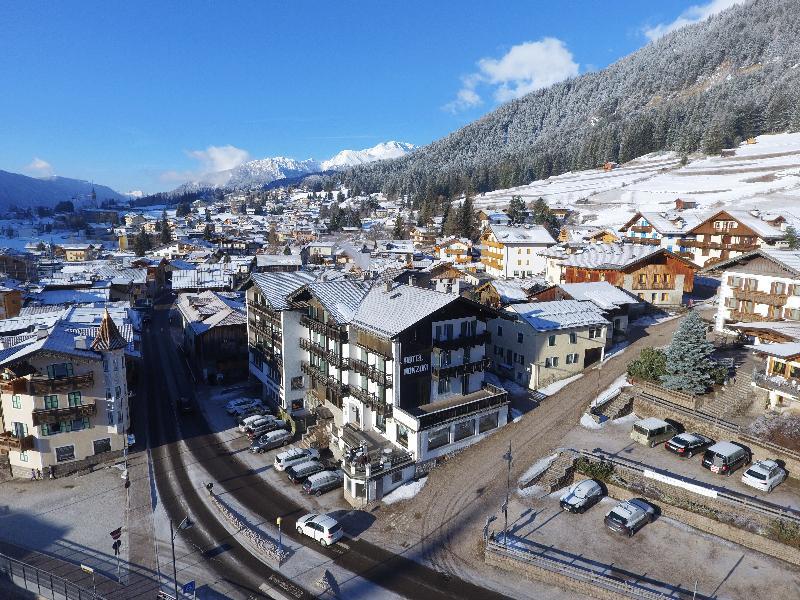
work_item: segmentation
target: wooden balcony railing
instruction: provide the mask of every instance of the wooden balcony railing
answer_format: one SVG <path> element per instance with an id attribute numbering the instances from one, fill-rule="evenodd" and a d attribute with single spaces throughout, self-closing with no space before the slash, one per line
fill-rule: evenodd
<path id="1" fill-rule="evenodd" d="M 300 324 L 314 332 L 344 343 L 346 343 L 348 339 L 347 331 L 336 326 L 332 326 L 312 318 L 305 314 L 300 320 Z"/>
<path id="2" fill-rule="evenodd" d="M 477 372 L 483 371 L 489 367 L 491 363 L 490 358 L 483 358 L 479 360 L 457 365 L 433 366 L 432 373 L 433 377 L 440 378 L 448 378 L 460 376 Z"/>
<path id="3" fill-rule="evenodd" d="M 2 432 L 0 435 L 0 452 L 7 453 L 12 450 L 22 452 L 34 449 L 34 436 L 30 435 L 21 437 L 17 436 L 12 432 Z"/>
<path id="4" fill-rule="evenodd" d="M 346 370 L 350 368 L 349 360 L 339 354 L 325 348 L 321 345 L 305 337 L 300 337 L 299 347 L 322 358 L 331 365 L 337 368 Z"/>
<path id="5" fill-rule="evenodd" d="M 675 285 L 674 281 L 664 282 L 659 281 L 659 282 L 648 281 L 644 282 L 635 281 L 632 286 L 632 289 L 637 290 L 675 290 Z"/>
<path id="6" fill-rule="evenodd" d="M 792 378 L 786 378 L 782 376 L 776 375 L 769 376 L 764 373 L 756 372 L 753 375 L 753 379 L 757 386 L 762 388 L 777 391 L 800 399 L 800 381 Z"/>
<path id="7" fill-rule="evenodd" d="M 631 232 L 644 233 L 648 233 L 652 232 L 653 228 L 649 225 L 645 226 L 639 225 L 635 225 L 630 227 Z"/>
<path id="8" fill-rule="evenodd" d="M 29 377 L 23 377 L 0 382 L 0 391 L 13 394 L 42 395 L 80 390 L 92 386 L 94 382 L 93 373 L 91 371 L 83 374 L 51 379 L 44 376 L 37 375 Z"/>
<path id="9" fill-rule="evenodd" d="M 622 240 L 626 243 L 631 243 L 645 245 L 656 245 L 656 246 L 661 244 L 661 239 L 657 238 L 638 237 L 630 236 L 624 236 Z"/>
<path id="10" fill-rule="evenodd" d="M 326 389 L 339 398 L 349 393 L 349 386 L 343 383 L 334 377 L 323 373 L 319 368 L 305 361 L 301 361 L 301 371 L 310 377 L 316 382 L 320 383 L 326 387 Z"/>
<path id="11" fill-rule="evenodd" d="M 763 291 L 749 290 L 737 288 L 733 288 L 733 295 L 735 299 L 774 306 L 784 306 L 788 299 L 788 295 L 784 294 L 774 294 Z"/>
<path id="12" fill-rule="evenodd" d="M 32 414 L 33 425 L 38 426 L 42 424 L 54 424 L 66 420 L 70 420 L 94 416 L 97 410 L 95 403 L 91 403 L 74 406 L 64 407 L 49 409 L 35 409 Z"/>
<path id="13" fill-rule="evenodd" d="M 393 378 L 392 374 L 378 370 L 374 365 L 370 365 L 364 361 L 359 359 L 351 359 L 351 368 L 358 373 L 367 377 L 371 380 L 384 387 L 392 387 L 393 383 Z"/>
<path id="14" fill-rule="evenodd" d="M 268 321 L 272 324 L 280 328 L 282 326 L 280 314 L 272 310 L 266 306 L 249 301 L 247 304 L 248 308 L 259 314 L 264 319 Z"/>
<path id="15" fill-rule="evenodd" d="M 772 316 L 735 310 L 730 310 L 730 319 L 737 322 L 761 322 L 778 321 L 783 320 L 780 315 Z"/>

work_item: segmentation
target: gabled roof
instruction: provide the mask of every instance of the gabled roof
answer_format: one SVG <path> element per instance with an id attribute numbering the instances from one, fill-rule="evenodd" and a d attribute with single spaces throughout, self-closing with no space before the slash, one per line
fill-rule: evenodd
<path id="1" fill-rule="evenodd" d="M 703 272 L 719 272 L 729 267 L 739 264 L 743 264 L 757 257 L 762 257 L 785 269 L 800 279 L 800 250 L 794 250 L 778 249 L 767 247 L 763 247 L 741 255 L 717 262 L 703 270 Z"/>
<path id="2" fill-rule="evenodd" d="M 351 321 L 362 300 L 369 290 L 369 286 L 361 281 L 346 279 L 327 281 L 317 281 L 306 285 L 289 296 L 288 301 L 293 302 L 305 292 L 317 299 L 324 307 L 332 319 L 339 324 L 345 324 Z"/>
<path id="3" fill-rule="evenodd" d="M 550 331 L 578 327 L 609 324 L 609 321 L 604 318 L 599 308 L 593 302 L 573 300 L 562 300 L 558 301 L 540 302 L 511 305 L 505 310 L 518 316 L 538 331 Z"/>
<path id="4" fill-rule="evenodd" d="M 503 244 L 544 244 L 551 245 L 557 243 L 545 228 L 539 225 L 527 226 L 514 226 L 495 224 L 490 224 L 489 228 L 497 241 Z"/>
<path id="5" fill-rule="evenodd" d="M 603 310 L 611 310 L 629 304 L 638 304 L 642 301 L 631 295 L 625 291 L 605 281 L 597 282 L 571 283 L 559 284 L 559 287 L 567 293 L 572 299 L 580 301 L 589 301 L 593 303 Z"/>
<path id="6" fill-rule="evenodd" d="M 660 254 L 667 254 L 680 261 L 696 269 L 700 268 L 693 263 L 678 256 L 662 247 L 639 244 L 590 244 L 582 251 L 568 256 L 562 261 L 562 265 L 589 269 L 620 270 L 634 266 L 638 263 L 646 261 Z"/>
<path id="7" fill-rule="evenodd" d="M 307 271 L 299 271 L 295 272 L 259 273 L 251 275 L 250 282 L 258 287 L 259 292 L 263 295 L 266 301 L 273 310 L 286 310 L 291 308 L 287 298 L 305 285 L 315 280 L 315 276 Z"/>
<path id="8" fill-rule="evenodd" d="M 773 226 L 747 211 L 741 210 L 724 209 L 716 212 L 703 220 L 692 228 L 688 233 L 692 233 L 701 226 L 710 221 L 714 220 L 723 213 L 729 216 L 751 230 L 757 235 L 763 239 L 777 240 L 785 237 L 785 233 L 779 229 Z"/>
<path id="9" fill-rule="evenodd" d="M 649 211 L 645 212 L 638 212 L 619 230 L 625 230 L 634 225 L 639 219 L 643 218 L 658 232 L 665 236 L 672 235 L 684 235 L 700 223 L 700 220 L 697 216 L 686 213 L 675 214 L 673 219 L 670 219 L 668 215 L 656 212 Z M 678 219 L 682 219 L 685 224 L 682 226 L 672 222 Z"/>
<path id="10" fill-rule="evenodd" d="M 364 298 L 354 316 L 352 322 L 356 326 L 374 332 L 383 337 L 394 337 L 434 312 L 462 297 L 413 286 L 394 284 L 388 292 L 385 285 L 375 285 Z"/>
<path id="11" fill-rule="evenodd" d="M 797 358 L 800 354 L 800 342 L 794 342 L 772 343 L 755 344 L 746 346 L 756 352 L 780 358 L 787 359 Z"/>

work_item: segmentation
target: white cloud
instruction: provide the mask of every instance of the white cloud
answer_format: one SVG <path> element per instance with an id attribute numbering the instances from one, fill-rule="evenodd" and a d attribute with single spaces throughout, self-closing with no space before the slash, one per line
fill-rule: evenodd
<path id="1" fill-rule="evenodd" d="M 25 171 L 37 177 L 49 177 L 53 175 L 54 171 L 52 165 L 48 162 L 38 157 L 34 157 L 32 161 L 25 167 Z"/>
<path id="2" fill-rule="evenodd" d="M 462 78 L 462 86 L 454 100 L 443 107 L 447 111 L 456 112 L 477 106 L 483 102 L 477 90 L 479 86 L 493 87 L 493 97 L 500 102 L 511 100 L 578 74 L 579 66 L 573 59 L 572 54 L 562 40 L 549 37 L 533 42 L 526 42 L 514 46 L 504 55 L 498 59 L 485 57 L 477 62 L 478 71 Z"/>
<path id="3" fill-rule="evenodd" d="M 231 145 L 223 146 L 209 146 L 204 150 L 196 150 L 185 152 L 189 156 L 199 162 L 198 169 L 181 171 L 173 170 L 162 172 L 159 176 L 160 181 L 166 183 L 183 183 L 189 181 L 204 181 L 215 182 L 221 177 L 211 177 L 217 173 L 233 169 L 249 160 L 250 156 L 249 152 Z M 220 178 L 225 179 L 225 175 Z"/>
<path id="4" fill-rule="evenodd" d="M 748 0 L 711 0 L 705 4 L 697 5 L 693 5 L 688 8 L 676 19 L 670 23 L 663 23 L 650 27 L 646 27 L 643 31 L 644 34 L 651 42 L 671 32 L 684 26 L 700 22 L 735 5 L 743 3 Z"/>

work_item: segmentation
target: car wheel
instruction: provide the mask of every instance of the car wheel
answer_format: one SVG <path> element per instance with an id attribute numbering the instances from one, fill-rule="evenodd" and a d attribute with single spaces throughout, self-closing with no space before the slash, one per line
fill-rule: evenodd
<path id="1" fill-rule="evenodd" d="M 302 527 L 298 526 L 296 529 L 299 534 L 302 534 L 303 532 L 303 531 Z"/>
<path id="2" fill-rule="evenodd" d="M 320 544 L 322 547 L 326 547 L 327 546 L 327 542 L 323 539 L 320 539 Z"/>
<path id="3" fill-rule="evenodd" d="M 317 490 L 314 495 L 318 497 L 322 495 L 322 491 L 321 490 Z"/>

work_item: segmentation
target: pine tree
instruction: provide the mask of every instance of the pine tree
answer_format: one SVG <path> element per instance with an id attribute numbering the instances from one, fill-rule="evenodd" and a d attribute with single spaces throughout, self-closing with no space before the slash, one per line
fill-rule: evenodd
<path id="1" fill-rule="evenodd" d="M 203 237 L 206 241 L 210 241 L 212 239 L 214 231 L 212 226 L 210 223 L 206 223 L 204 230 Z"/>
<path id="2" fill-rule="evenodd" d="M 698 314 L 692 311 L 683 321 L 677 330 L 666 352 L 666 374 L 661 377 L 663 387 L 694 394 L 701 394 L 706 392 L 713 383 L 717 365 L 710 356 L 713 351 L 713 346 L 706 338 L 706 326 Z"/>
<path id="3" fill-rule="evenodd" d="M 398 215 L 395 221 L 394 226 L 392 231 L 392 235 L 393 239 L 405 239 L 406 235 L 405 228 L 405 221 L 402 215 Z"/>
<path id="4" fill-rule="evenodd" d="M 146 232 L 142 226 L 136 237 L 134 241 L 134 251 L 137 256 L 144 256 L 151 246 L 150 237 Z"/>
<path id="5" fill-rule="evenodd" d="M 457 217 L 458 221 L 458 232 L 461 237 L 472 239 L 477 238 L 477 225 L 476 216 L 473 207 L 472 197 L 468 193 L 459 208 Z"/>
<path id="6" fill-rule="evenodd" d="M 284 249 L 283 254 L 288 256 L 289 255 L 292 253 L 290 247 L 287 245 Z"/>
<path id="7" fill-rule="evenodd" d="M 172 239 L 172 234 L 170 226 L 167 219 L 166 211 L 163 211 L 162 213 L 160 233 L 160 240 L 162 244 L 168 244 Z"/>
<path id="8" fill-rule="evenodd" d="M 787 227 L 786 232 L 785 240 L 787 243 L 789 249 L 795 250 L 800 249 L 800 238 L 795 228 L 790 226 L 791 227 Z"/>
<path id="9" fill-rule="evenodd" d="M 516 195 L 511 198 L 507 212 L 507 214 L 512 224 L 518 224 L 523 222 L 525 218 L 526 210 L 525 204 L 520 195 Z"/>

